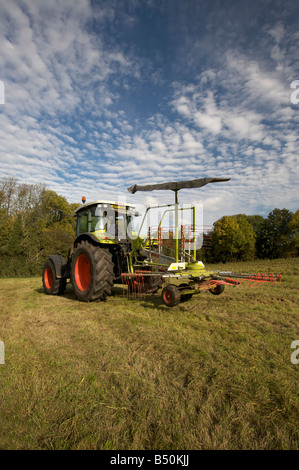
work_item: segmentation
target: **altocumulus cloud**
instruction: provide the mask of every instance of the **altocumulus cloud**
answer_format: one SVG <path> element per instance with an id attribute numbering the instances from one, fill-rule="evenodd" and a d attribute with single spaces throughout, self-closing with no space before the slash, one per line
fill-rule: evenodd
<path id="1" fill-rule="evenodd" d="M 221 216 L 240 212 L 266 214 L 275 207 L 297 210 L 298 138 L 299 105 L 291 104 L 291 82 L 299 77 L 298 65 L 299 35 L 297 31 L 298 9 L 294 2 L 269 2 L 269 6 L 256 2 L 228 2 L 225 6 L 220 2 L 200 2 L 156 1 L 135 2 L 71 0 L 46 2 L 39 0 L 0 1 L 1 9 L 0 48 L 1 80 L 5 88 L 5 103 L 0 105 L 0 177 L 17 177 L 20 182 L 37 183 L 44 182 L 71 202 L 80 201 L 83 193 L 89 199 L 125 197 L 132 202 L 171 202 L 174 196 L 165 192 L 130 196 L 125 189 L 134 184 L 214 176 L 232 178 L 229 183 L 210 185 L 199 191 L 181 191 L 181 202 L 204 203 L 204 222 L 211 223 Z"/>

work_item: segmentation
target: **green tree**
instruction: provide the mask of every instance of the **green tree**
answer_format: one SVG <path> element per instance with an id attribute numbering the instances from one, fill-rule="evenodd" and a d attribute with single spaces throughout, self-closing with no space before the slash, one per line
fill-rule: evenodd
<path id="1" fill-rule="evenodd" d="M 289 224 L 293 216 L 293 213 L 286 209 L 280 209 L 276 208 L 270 213 L 263 223 L 256 243 L 257 255 L 260 258 L 266 258 L 273 259 L 287 256 L 290 244 L 290 231 Z"/>
<path id="2" fill-rule="evenodd" d="M 0 211 L 0 254 L 1 256 L 7 254 L 8 250 L 8 244 L 10 236 L 10 234 L 12 230 L 13 223 L 13 219 L 2 213 L 1 214 L 1 209 Z"/>
<path id="3" fill-rule="evenodd" d="M 0 183 L 0 276 L 7 276 L 14 275 L 18 276 L 35 275 L 40 274 L 43 263 L 50 254 L 61 254 L 65 256 L 75 236 L 75 219 L 71 217 L 65 217 L 61 218 L 61 214 L 71 214 L 79 204 L 69 204 L 65 198 L 48 189 L 42 184 L 33 185 L 27 184 L 17 184 L 16 179 L 4 179 Z"/>
<path id="4" fill-rule="evenodd" d="M 22 255 L 24 254 L 24 248 L 23 244 L 24 240 L 23 229 L 22 219 L 20 214 L 16 215 L 16 216 L 9 234 L 8 243 L 8 252 L 7 254 L 11 256 Z"/>
<path id="5" fill-rule="evenodd" d="M 242 214 L 237 216 L 224 216 L 214 224 L 214 229 L 212 233 L 212 248 L 213 260 L 225 262 L 231 260 L 245 260 L 254 258 L 255 252 L 255 234 L 252 226 Z"/>
<path id="6" fill-rule="evenodd" d="M 1 209 L 5 209 L 7 215 L 12 215 L 17 185 L 17 179 L 13 177 L 11 178 L 5 178 L 1 180 L 0 185 L 1 196 L 0 200 L 1 205 Z"/>
<path id="7" fill-rule="evenodd" d="M 299 210 L 297 210 L 295 214 L 294 214 L 289 222 L 287 227 L 289 236 L 289 241 L 288 252 L 289 256 L 298 256 L 299 254 Z"/>
<path id="8" fill-rule="evenodd" d="M 73 214 L 75 208 L 80 204 L 69 204 L 65 198 L 50 190 L 43 190 L 39 203 L 34 208 L 31 217 L 35 231 L 39 234 L 38 241 L 38 251 L 35 255 L 36 262 L 43 262 L 50 254 L 61 254 L 66 257 L 69 248 L 75 237 L 75 219 L 67 214 Z M 28 238 L 32 239 L 33 234 Z"/>
<path id="9" fill-rule="evenodd" d="M 246 219 L 252 226 L 257 237 L 259 236 L 261 229 L 262 226 L 264 221 L 264 217 L 260 215 L 245 215 Z"/>

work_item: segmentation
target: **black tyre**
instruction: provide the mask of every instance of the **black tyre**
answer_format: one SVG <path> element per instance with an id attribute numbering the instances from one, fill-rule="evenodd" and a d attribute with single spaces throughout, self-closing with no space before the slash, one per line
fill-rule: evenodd
<path id="1" fill-rule="evenodd" d="M 191 300 L 193 294 L 186 294 L 182 293 L 181 296 L 180 302 L 181 300 L 181 302 L 185 302 Z M 178 286 L 180 291 L 181 290 L 188 288 L 190 286 L 186 283 L 183 283 Z"/>
<path id="2" fill-rule="evenodd" d="M 171 307 L 178 305 L 180 303 L 181 297 L 179 290 L 175 285 L 169 284 L 163 288 L 161 296 L 163 302 L 166 306 Z"/>
<path id="3" fill-rule="evenodd" d="M 162 286 L 162 276 L 154 276 L 156 275 L 149 277 L 149 279 L 146 292 L 149 293 L 157 293 L 158 291 Z"/>
<path id="4" fill-rule="evenodd" d="M 111 294 L 111 289 L 113 285 L 114 276 L 113 267 L 112 256 L 108 249 L 101 248 L 98 246 L 93 245 L 87 241 L 82 241 L 77 247 L 72 257 L 71 266 L 71 278 L 75 295 L 79 300 L 87 302 L 93 301 L 106 300 L 107 296 Z"/>
<path id="5" fill-rule="evenodd" d="M 60 295 L 64 293 L 66 288 L 67 278 L 57 278 L 54 264 L 51 260 L 47 260 L 44 265 L 43 270 L 42 278 L 44 290 L 46 294 L 51 295 Z"/>
<path id="6" fill-rule="evenodd" d="M 213 288 L 209 289 L 209 292 L 213 294 L 214 295 L 219 295 L 223 293 L 225 286 L 223 284 L 219 284 L 217 285 Z"/>

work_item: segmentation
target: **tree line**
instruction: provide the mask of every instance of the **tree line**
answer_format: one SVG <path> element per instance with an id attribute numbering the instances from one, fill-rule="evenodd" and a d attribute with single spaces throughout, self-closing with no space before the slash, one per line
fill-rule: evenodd
<path id="1" fill-rule="evenodd" d="M 217 262 L 238 261 L 256 259 L 270 259 L 294 257 L 299 256 L 299 209 L 294 213 L 286 209 L 280 209 L 276 208 L 265 217 L 258 215 L 249 215 L 241 214 L 230 216 L 225 216 L 214 223 L 212 232 L 203 236 L 210 239 L 210 249 L 201 251 L 204 261 L 212 263 Z"/>
<path id="2" fill-rule="evenodd" d="M 79 204 L 69 204 L 65 198 L 50 190 L 44 184 L 19 184 L 15 178 L 5 178 L 0 183 L 0 277 L 9 276 L 19 277 L 41 275 L 42 266 L 49 255 L 57 253 L 67 257 L 67 252 L 75 237 L 75 219 L 71 217 L 64 217 L 60 220 L 61 211 L 65 214 L 72 214 Z"/>
<path id="3" fill-rule="evenodd" d="M 79 204 L 70 204 L 64 197 L 59 195 L 42 184 L 33 185 L 24 183 L 20 184 L 15 178 L 6 178 L 0 181 L 0 277 L 10 276 L 19 277 L 40 275 L 45 260 L 52 254 L 60 254 L 67 258 L 67 253 L 75 237 L 75 225 L 76 219 L 72 217 L 60 217 L 60 213 L 72 215 Z M 210 249 L 201 248 L 197 258 L 209 263 L 260 258 L 277 258 L 299 256 L 299 210 L 294 213 L 286 209 L 274 209 L 268 216 L 239 214 L 232 216 L 225 216 L 215 222 L 211 233 L 203 236 L 212 240 Z"/>

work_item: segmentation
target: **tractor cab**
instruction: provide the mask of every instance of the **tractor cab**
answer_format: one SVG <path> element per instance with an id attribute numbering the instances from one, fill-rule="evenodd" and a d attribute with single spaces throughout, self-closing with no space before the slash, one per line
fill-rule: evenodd
<path id="1" fill-rule="evenodd" d="M 81 206 L 75 211 L 77 216 L 76 233 L 76 237 L 84 233 L 92 233 L 101 243 L 114 244 L 124 241 L 129 242 L 135 235 L 133 218 L 137 215 L 134 204 L 123 204 L 118 202 L 104 201 L 94 201 Z"/>

